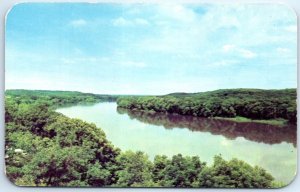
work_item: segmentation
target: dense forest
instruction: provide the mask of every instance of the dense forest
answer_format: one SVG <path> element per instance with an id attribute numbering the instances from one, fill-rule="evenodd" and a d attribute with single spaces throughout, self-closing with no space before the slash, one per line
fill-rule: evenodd
<path id="1" fill-rule="evenodd" d="M 282 142 L 292 143 L 296 148 L 297 140 L 297 126 L 292 124 L 285 125 L 281 126 L 262 123 L 246 122 L 239 122 L 224 120 L 222 119 L 206 118 L 168 113 L 164 113 L 152 112 L 140 110 L 131 110 L 117 107 L 118 114 L 126 114 L 132 119 L 136 119 L 142 122 L 159 126 L 162 126 L 167 129 L 180 128 L 187 128 L 192 131 L 208 132 L 215 135 L 221 135 L 229 139 L 235 139 L 238 137 L 242 137 L 248 140 L 258 142 L 262 142 L 268 144 L 278 144 Z"/>
<path id="2" fill-rule="evenodd" d="M 88 93 L 84 93 L 73 91 L 59 91 L 37 90 L 25 90 L 20 89 L 16 90 L 6 90 L 5 94 L 7 98 L 8 97 L 13 97 L 15 102 L 18 103 L 24 103 L 28 104 L 33 103 L 41 103 L 56 107 L 69 105 L 80 104 L 90 104 L 100 102 L 111 102 L 116 101 L 119 96 L 117 95 L 104 95 Z"/>
<path id="3" fill-rule="evenodd" d="M 175 93 L 162 96 L 134 96 L 120 97 L 117 101 L 118 107 L 125 108 L 132 110 L 140 110 L 160 112 L 176 113 L 182 115 L 188 115 L 202 117 L 236 117 L 240 116 L 252 119 L 286 119 L 291 123 L 296 124 L 297 114 L 296 100 L 297 96 L 296 89 L 272 90 L 250 89 L 222 89 L 224 90 L 219 90 L 200 93 Z"/>
<path id="4" fill-rule="evenodd" d="M 213 165 L 208 165 L 197 156 L 191 157 L 179 154 L 172 157 L 167 157 L 163 155 L 157 155 L 152 162 L 144 152 L 122 151 L 108 141 L 102 129 L 93 124 L 77 119 L 72 119 L 54 111 L 53 106 L 65 104 L 102 101 L 98 96 L 76 92 L 26 91 L 18 91 L 6 91 L 5 104 L 5 124 L 6 128 L 5 149 L 6 174 L 11 181 L 18 185 L 25 186 L 72 186 L 141 187 L 209 187 L 252 188 L 268 188 L 282 186 L 275 182 L 273 177 L 263 169 L 257 166 L 252 166 L 245 162 L 237 159 L 224 160 L 221 155 L 215 155 Z"/>

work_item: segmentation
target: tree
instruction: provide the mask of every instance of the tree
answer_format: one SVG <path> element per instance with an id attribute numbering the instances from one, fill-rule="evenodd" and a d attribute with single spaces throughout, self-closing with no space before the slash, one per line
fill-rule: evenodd
<path id="1" fill-rule="evenodd" d="M 157 182 L 163 186 L 168 187 L 192 187 L 192 183 L 194 182 L 197 177 L 197 174 L 201 171 L 204 166 L 205 168 L 205 163 L 200 162 L 199 157 L 184 157 L 180 154 L 176 155 L 174 155 L 171 160 L 169 160 L 164 156 L 156 156 L 154 160 L 154 166 L 153 173 L 154 181 Z"/>
<path id="2" fill-rule="evenodd" d="M 198 174 L 198 180 L 194 182 L 194 186 L 200 187 L 235 188 L 270 188 L 272 185 L 272 181 L 275 179 L 263 169 L 258 167 L 253 167 L 241 160 L 233 159 L 229 161 L 225 161 L 221 156 L 215 156 L 214 163 L 212 167 L 206 167 L 203 171 Z"/>
<path id="3" fill-rule="evenodd" d="M 72 182 L 74 184 L 79 182 L 82 184 L 87 185 L 84 176 L 90 160 L 92 158 L 91 154 L 87 151 L 79 147 L 70 147 L 62 148 L 56 145 L 46 148 L 42 149 L 34 155 L 32 159 L 27 163 L 26 163 L 22 169 L 24 174 L 23 178 L 28 180 L 28 177 L 31 177 L 34 182 L 37 186 L 43 185 L 50 186 L 70 186 Z"/>
<path id="4" fill-rule="evenodd" d="M 120 170 L 117 173 L 118 180 L 117 181 L 116 186 L 123 187 L 136 187 L 141 186 L 145 187 L 154 185 L 152 178 L 151 172 L 152 168 L 152 164 L 144 153 L 139 151 L 137 152 L 127 151 L 125 152 L 120 154 L 117 158 L 117 162 L 120 166 Z"/>

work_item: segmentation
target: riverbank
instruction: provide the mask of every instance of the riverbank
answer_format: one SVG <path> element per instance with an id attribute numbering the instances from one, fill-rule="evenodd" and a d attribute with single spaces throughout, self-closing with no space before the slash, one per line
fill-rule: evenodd
<path id="1" fill-rule="evenodd" d="M 229 118 L 223 117 L 211 117 L 214 119 L 218 119 L 232 121 L 241 123 L 242 122 L 246 123 L 249 122 L 249 123 L 251 122 L 265 124 L 273 125 L 278 126 L 283 126 L 288 125 L 288 120 L 280 118 L 274 119 L 262 119 L 264 120 L 251 119 L 244 117 L 238 116 L 236 117 Z"/>
<path id="2" fill-rule="evenodd" d="M 134 109 L 139 110 L 174 113 L 182 115 L 189 115 L 199 117 L 207 117 L 205 118 L 217 117 L 228 118 L 237 121 L 241 121 L 245 122 L 251 120 L 252 122 L 265 123 L 276 125 L 284 124 L 283 119 L 295 125 L 297 121 L 296 89 L 269 90 L 257 89 L 223 89 L 225 90 L 220 90 L 196 93 L 187 93 L 183 94 L 176 93 L 160 96 L 139 96 L 121 97 L 117 99 L 118 107 L 126 108 L 132 110 Z"/>
<path id="3" fill-rule="evenodd" d="M 143 152 L 122 151 L 111 143 L 102 129 L 93 123 L 88 123 L 82 120 L 70 118 L 54 111 L 37 97 L 36 100 L 8 97 L 5 102 L 6 150 L 6 173 L 8 178 L 18 186 L 25 186 L 88 187 L 142 187 L 213 188 L 219 187 L 226 188 L 272 188 L 275 184 L 274 177 L 263 168 L 251 165 L 242 160 L 235 159 L 225 160 L 220 154 L 213 157 L 213 165 L 209 166 L 206 162 L 200 160 L 199 156 L 184 156 L 179 154 L 168 157 L 164 155 L 156 155 L 153 161 Z M 19 102 L 26 100 L 30 103 Z M 228 170 L 235 170 L 230 174 Z"/>

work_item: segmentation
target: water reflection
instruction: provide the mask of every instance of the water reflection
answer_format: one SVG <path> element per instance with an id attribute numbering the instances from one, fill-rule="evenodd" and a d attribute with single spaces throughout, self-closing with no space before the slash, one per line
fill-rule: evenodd
<path id="1" fill-rule="evenodd" d="M 160 126 L 162 126 L 167 129 L 180 128 L 187 128 L 191 131 L 208 132 L 214 135 L 222 135 L 229 139 L 235 139 L 238 137 L 243 137 L 248 140 L 258 142 L 262 142 L 268 144 L 278 144 L 282 142 L 292 143 L 296 148 L 296 133 L 297 129 L 295 125 L 278 126 L 260 123 L 248 122 L 236 122 L 225 120 L 195 117 L 193 116 L 185 116 L 176 114 L 162 113 L 150 112 L 134 110 L 130 110 L 122 108 L 117 108 L 117 112 L 120 114 L 126 114 L 132 119 L 136 119 L 139 121 L 149 124 Z"/>
<path id="2" fill-rule="evenodd" d="M 296 170 L 297 164 L 296 135 L 296 127 L 282 127 L 253 123 L 237 123 L 229 121 L 208 119 L 170 114 L 147 113 L 139 111 L 116 110 L 116 103 L 100 103 L 92 106 L 77 106 L 60 108 L 56 110 L 71 118 L 78 118 L 91 123 L 94 123 L 106 133 L 107 139 L 122 150 L 143 151 L 148 155 L 151 160 L 157 155 L 167 155 L 169 158 L 176 154 L 180 153 L 185 156 L 199 156 L 201 160 L 206 162 L 211 165 L 215 154 L 221 154 L 227 160 L 235 158 L 245 161 L 253 166 L 257 165 L 264 168 L 274 176 L 277 181 L 288 183 L 294 178 Z"/>

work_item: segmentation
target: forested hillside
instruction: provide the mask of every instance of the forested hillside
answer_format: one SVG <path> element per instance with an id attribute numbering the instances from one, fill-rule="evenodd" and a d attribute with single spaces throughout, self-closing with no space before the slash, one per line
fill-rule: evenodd
<path id="1" fill-rule="evenodd" d="M 164 187 L 210 187 L 263 188 L 277 187 L 278 185 L 273 182 L 274 178 L 262 168 L 256 166 L 254 167 L 241 160 L 234 159 L 226 161 L 219 155 L 215 156 L 213 165 L 208 165 L 198 157 L 185 157 L 179 154 L 169 158 L 165 156 L 156 156 L 153 161 L 149 160 L 148 156 L 142 152 L 123 152 L 108 141 L 102 129 L 78 119 L 72 119 L 54 111 L 52 106 L 70 102 L 70 98 L 73 98 L 72 102 L 81 102 L 90 96 L 76 98 L 78 93 L 63 92 L 65 96 L 61 96 L 62 92 L 44 92 L 36 94 L 25 91 L 24 95 L 6 92 L 5 105 L 5 126 L 6 130 L 5 147 L 6 174 L 11 181 L 22 186 L 86 186 L 145 187 L 149 186 Z"/>
<path id="2" fill-rule="evenodd" d="M 119 97 L 116 95 L 104 95 L 88 93 L 84 93 L 75 91 L 59 91 L 37 90 L 26 90 L 19 89 L 15 90 L 6 90 L 5 94 L 7 98 L 8 97 L 13 97 L 16 102 L 19 103 L 33 103 L 38 102 L 46 104 L 53 106 L 53 105 L 58 106 L 66 105 L 79 104 L 81 103 L 86 104 L 100 102 L 108 102 L 115 101 Z"/>
<path id="3" fill-rule="evenodd" d="M 296 124 L 297 109 L 296 104 L 296 100 L 297 96 L 296 89 L 272 90 L 250 89 L 226 89 L 200 93 L 193 93 L 189 94 L 185 93 L 175 93 L 162 96 L 141 96 L 121 97 L 116 101 L 119 107 L 130 109 L 173 113 L 184 115 L 189 115 L 201 117 L 235 117 L 240 116 L 252 119 L 275 119 L 280 118 L 285 119 L 292 123 Z"/>

